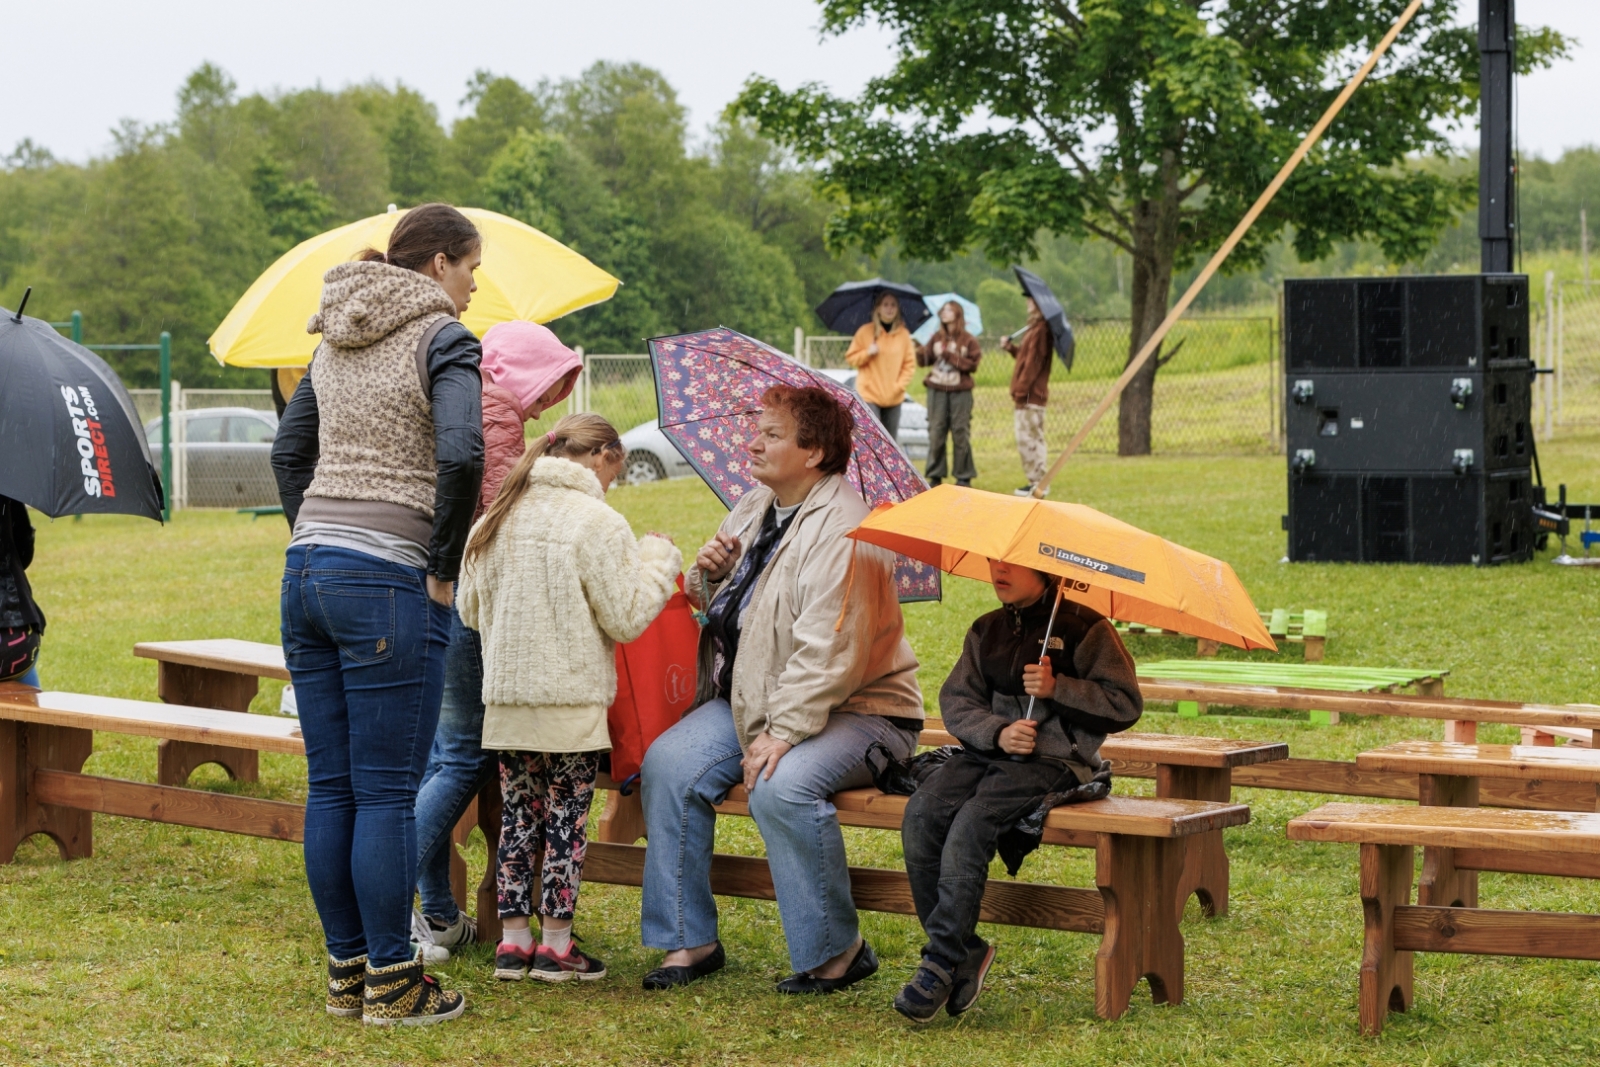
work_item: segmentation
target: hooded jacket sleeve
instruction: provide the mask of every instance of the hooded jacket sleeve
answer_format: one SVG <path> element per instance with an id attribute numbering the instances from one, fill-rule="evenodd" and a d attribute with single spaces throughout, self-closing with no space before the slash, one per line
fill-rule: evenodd
<path id="1" fill-rule="evenodd" d="M 682 553 L 669 541 L 652 535 L 635 540 L 625 518 L 608 508 L 604 527 L 577 541 L 577 558 L 581 580 L 592 615 L 602 631 L 613 640 L 623 644 L 637 639 L 662 611 L 674 589 L 682 564 Z"/>
<path id="2" fill-rule="evenodd" d="M 480 518 L 493 502 L 511 469 L 525 452 L 524 427 L 520 411 L 513 408 L 512 402 L 502 390 L 493 392 L 487 382 L 481 397 L 482 407 L 484 450 L 484 465 L 479 498 L 474 514 Z"/>
<path id="3" fill-rule="evenodd" d="M 998 734 L 1012 721 L 993 712 L 993 694 L 980 667 L 980 636 L 976 625 L 969 629 L 964 640 L 962 653 L 940 691 L 939 702 L 945 729 L 959 739 L 963 746 L 981 752 L 993 752 L 999 749 Z"/>
<path id="4" fill-rule="evenodd" d="M 1094 734 L 1110 734 L 1125 730 L 1135 724 L 1143 712 L 1143 697 L 1137 681 L 1135 665 L 1110 621 L 1101 618 L 1085 634 L 1074 652 L 1074 665 L 1080 677 L 1074 678 L 1058 675 L 1053 700 L 1063 719 Z"/>
<path id="5" fill-rule="evenodd" d="M 436 482 L 432 536 L 429 548 L 428 573 L 444 581 L 456 579 L 478 498 L 483 473 L 484 457 L 482 417 L 481 345 L 470 330 L 458 323 L 451 323 L 439 331 L 429 347 L 428 356 L 435 444 Z"/>
<path id="6" fill-rule="evenodd" d="M 875 329 L 873 323 L 869 322 L 856 330 L 845 354 L 845 361 L 851 368 L 861 369 L 876 358 L 877 353 L 869 353 L 868 349 L 874 342 Z"/>
<path id="7" fill-rule="evenodd" d="M 311 375 L 309 371 L 301 380 L 285 408 L 272 444 L 271 462 L 286 520 L 292 531 L 306 491 L 313 479 L 320 451 L 319 434 L 319 412 Z"/>

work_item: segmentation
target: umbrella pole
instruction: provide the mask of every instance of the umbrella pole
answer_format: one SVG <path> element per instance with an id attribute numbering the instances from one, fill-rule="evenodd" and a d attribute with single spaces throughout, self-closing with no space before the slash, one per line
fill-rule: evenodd
<path id="1" fill-rule="evenodd" d="M 1413 0 L 1289 158 L 1275 177 L 1129 364 L 1033 491 L 1034 498 L 1044 499 L 1053 479 L 1144 365 L 1153 355 L 1167 335 L 1275 196 L 1421 6 L 1421 0 Z"/>
<path id="2" fill-rule="evenodd" d="M 1043 663 L 1048 657 L 1049 641 L 1053 631 L 1053 625 L 1063 597 L 1062 587 L 1058 579 L 1057 590 L 1046 632 L 1042 644 L 1040 662 Z M 1031 721 L 1037 697 L 1031 696 L 1023 719 Z M 1032 755 L 1010 755 L 1009 760 L 1013 762 L 1026 762 L 1036 757 Z"/>

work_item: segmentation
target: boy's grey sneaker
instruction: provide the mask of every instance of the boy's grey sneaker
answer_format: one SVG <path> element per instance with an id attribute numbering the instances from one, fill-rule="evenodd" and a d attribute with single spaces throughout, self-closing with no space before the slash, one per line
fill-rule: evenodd
<path id="1" fill-rule="evenodd" d="M 924 957 L 917 972 L 898 994 L 893 1003 L 894 1008 L 913 1022 L 926 1023 L 934 1018 L 950 997 L 953 979 L 951 972 L 934 960 Z"/>
<path id="2" fill-rule="evenodd" d="M 973 1006 L 982 990 L 988 972 L 996 954 L 994 946 L 974 936 L 966 945 L 968 954 L 963 963 L 954 969 L 952 986 L 945 1010 L 953 1017 L 961 1014 Z"/>
<path id="3" fill-rule="evenodd" d="M 475 943 L 477 932 L 477 922 L 464 912 L 458 912 L 456 919 L 448 923 L 434 916 L 423 916 L 423 923 L 428 935 L 427 943 L 447 949 Z"/>

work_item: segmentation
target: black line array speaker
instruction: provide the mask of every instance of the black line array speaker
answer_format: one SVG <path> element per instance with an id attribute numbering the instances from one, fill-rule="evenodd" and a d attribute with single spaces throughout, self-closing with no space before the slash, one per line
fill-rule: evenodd
<path id="1" fill-rule="evenodd" d="M 1533 558 L 1531 376 L 1527 277 L 1522 275 L 1447 276 L 1289 280 L 1285 282 L 1285 412 L 1289 465 L 1289 553 L 1290 559 L 1488 564 Z"/>

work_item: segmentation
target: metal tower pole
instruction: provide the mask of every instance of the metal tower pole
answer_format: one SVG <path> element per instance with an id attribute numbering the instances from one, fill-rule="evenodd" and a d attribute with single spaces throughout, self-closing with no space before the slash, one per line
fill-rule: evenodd
<path id="1" fill-rule="evenodd" d="M 1481 243 L 1481 269 L 1485 272 L 1510 272 L 1514 269 L 1516 165 L 1513 149 L 1513 64 L 1515 44 L 1514 0 L 1479 0 L 1480 100 L 1480 128 L 1479 231 Z"/>

